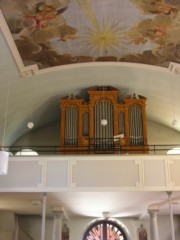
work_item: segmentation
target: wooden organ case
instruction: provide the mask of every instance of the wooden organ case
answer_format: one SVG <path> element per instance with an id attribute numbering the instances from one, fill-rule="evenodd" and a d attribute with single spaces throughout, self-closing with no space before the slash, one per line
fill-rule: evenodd
<path id="1" fill-rule="evenodd" d="M 87 92 L 89 99 L 88 103 L 84 99 L 77 96 L 65 97 L 60 100 L 61 116 L 61 126 L 60 151 L 63 153 L 129 153 L 135 154 L 140 153 L 148 153 L 147 141 L 147 137 L 146 114 L 145 110 L 146 106 L 146 98 L 140 95 L 126 96 L 121 103 L 118 99 L 120 91 L 117 89 L 110 86 L 99 86 L 90 88 Z"/>

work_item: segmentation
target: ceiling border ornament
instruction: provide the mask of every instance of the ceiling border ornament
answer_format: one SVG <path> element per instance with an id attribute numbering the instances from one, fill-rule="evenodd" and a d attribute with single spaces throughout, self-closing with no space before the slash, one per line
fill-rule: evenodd
<path id="1" fill-rule="evenodd" d="M 36 64 L 29 66 L 24 66 L 23 62 L 17 48 L 10 32 L 8 26 L 1 10 L 0 8 L 0 28 L 8 45 L 13 56 L 19 71 L 21 78 L 23 79 L 27 77 L 29 77 L 36 74 L 39 69 L 37 65 Z"/>
<path id="2" fill-rule="evenodd" d="M 43 69 L 39 69 L 38 65 L 36 64 L 31 65 L 27 66 L 24 66 L 24 64 L 18 50 L 5 19 L 1 9 L 0 10 L 0 29 L 8 46 L 17 66 L 20 76 L 23 79 L 42 73 L 46 73 L 59 70 L 76 68 L 94 66 L 105 66 L 103 67 L 111 66 L 124 67 L 122 66 L 133 67 L 143 69 L 145 68 L 155 70 L 163 71 L 168 73 L 169 71 L 173 73 L 174 74 L 180 74 L 180 64 L 172 62 L 171 61 L 168 67 L 168 68 L 157 66 L 152 65 L 135 63 L 125 62 L 97 62 L 81 63 L 77 63 L 65 65 L 56 66 L 48 68 Z"/>
<path id="3" fill-rule="evenodd" d="M 169 67 L 168 67 L 170 71 L 174 74 L 180 74 L 180 64 L 174 62 L 170 62 Z"/>

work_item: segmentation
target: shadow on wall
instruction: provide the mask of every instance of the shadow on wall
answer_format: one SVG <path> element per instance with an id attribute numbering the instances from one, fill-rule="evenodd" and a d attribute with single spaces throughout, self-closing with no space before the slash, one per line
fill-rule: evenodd
<path id="1" fill-rule="evenodd" d="M 34 129 L 31 130 L 26 134 L 17 140 L 13 145 L 16 146 L 58 146 L 60 143 L 60 123 L 61 122 L 57 121 L 51 124 L 47 125 L 44 127 L 38 129 L 32 130 Z M 150 145 L 157 144 L 155 145 L 162 144 L 179 144 L 180 134 L 176 131 L 152 121 L 148 121 L 147 124 L 148 140 L 148 144 Z"/>
<path id="2" fill-rule="evenodd" d="M 180 142 L 180 133 L 175 130 L 152 121 L 148 121 L 147 124 L 147 132 L 148 144 L 151 145 L 164 145 L 179 144 Z"/>
<path id="3" fill-rule="evenodd" d="M 61 122 L 57 121 L 56 122 L 41 128 L 33 130 L 33 129 L 31 130 L 26 134 L 18 139 L 13 145 L 14 146 L 29 146 L 27 147 L 34 146 L 58 146 L 60 143 L 60 123 Z"/>

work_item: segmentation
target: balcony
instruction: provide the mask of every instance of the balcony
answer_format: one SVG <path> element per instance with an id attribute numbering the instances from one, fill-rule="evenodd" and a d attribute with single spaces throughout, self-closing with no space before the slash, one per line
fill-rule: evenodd
<path id="1" fill-rule="evenodd" d="M 161 146 L 148 146 L 149 150 L 149 154 L 125 154 L 121 151 L 117 154 L 117 148 L 115 153 L 111 154 L 101 154 L 104 152 L 97 154 L 81 154 L 81 150 L 76 154 L 70 152 L 67 154 L 61 154 L 59 147 L 36 147 L 30 147 L 40 155 L 24 155 L 22 150 L 26 147 L 15 147 L 11 148 L 13 155 L 10 156 L 8 170 L 8 174 L 4 176 L 0 176 L 0 192 L 6 192 L 15 191 L 26 192 L 30 191 L 37 192 L 66 191 L 99 190 L 103 188 L 103 190 L 132 191 L 168 191 L 170 190 L 175 191 L 180 190 L 180 179 L 179 175 L 180 163 L 180 155 L 167 155 L 167 150 L 168 150 L 178 146 L 165 145 Z M 19 152 L 19 155 L 14 155 L 15 152 Z"/>

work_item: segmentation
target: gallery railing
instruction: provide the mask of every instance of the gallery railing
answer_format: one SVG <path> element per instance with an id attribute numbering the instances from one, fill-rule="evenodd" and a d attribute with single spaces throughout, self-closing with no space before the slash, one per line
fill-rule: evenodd
<path id="1" fill-rule="evenodd" d="M 26 156 L 45 155 L 49 155 L 70 154 L 68 155 L 75 154 L 165 154 L 169 153 L 176 154 L 180 154 L 180 144 L 173 144 L 169 145 L 165 144 L 159 145 L 140 145 L 136 146 L 128 145 L 121 145 L 119 142 L 118 144 L 113 142 L 112 139 L 107 139 L 102 141 L 98 140 L 89 139 L 89 140 L 86 145 L 80 145 L 72 146 L 68 145 L 52 146 L 13 146 L 9 147 L 5 146 L 4 148 L 5 150 L 10 152 L 11 155 L 23 156 L 28 155 Z M 170 152 L 173 150 L 174 148 L 174 152 Z"/>

